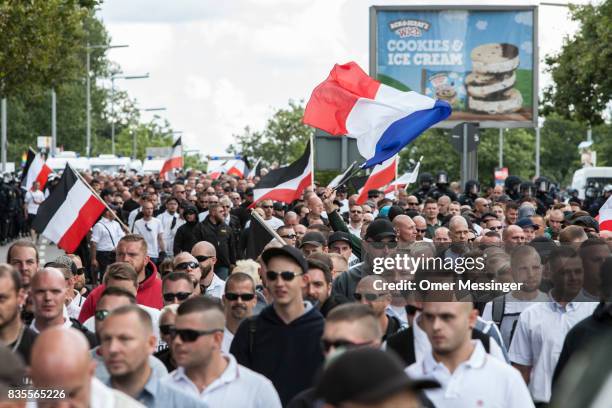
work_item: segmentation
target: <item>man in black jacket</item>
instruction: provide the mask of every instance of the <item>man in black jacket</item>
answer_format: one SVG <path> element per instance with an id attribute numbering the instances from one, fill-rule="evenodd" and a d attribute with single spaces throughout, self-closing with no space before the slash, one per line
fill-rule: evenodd
<path id="1" fill-rule="evenodd" d="M 323 354 L 320 341 L 323 332 L 324 320 L 320 312 L 309 303 L 303 301 L 302 292 L 306 286 L 308 278 L 304 276 L 309 268 L 300 250 L 290 246 L 284 246 L 280 248 L 270 248 L 263 252 L 262 257 L 267 269 L 266 278 L 268 290 L 273 300 L 272 305 L 268 306 L 257 316 L 243 321 L 236 332 L 230 351 L 236 358 L 238 363 L 264 375 L 272 381 L 284 406 L 297 394 L 313 385 L 314 376 L 323 361 Z"/>
<path id="2" fill-rule="evenodd" d="M 194 231 L 195 242 L 206 241 L 210 243 L 215 247 L 217 260 L 214 271 L 221 279 L 225 280 L 229 274 L 230 269 L 235 265 L 236 259 L 236 243 L 232 229 L 225 222 L 224 210 L 220 203 L 209 204 L 209 214 L 198 226 Z"/>
<path id="3" fill-rule="evenodd" d="M 197 208 L 193 206 L 188 206 L 184 208 L 183 215 L 186 223 L 178 228 L 175 237 L 173 247 L 173 253 L 178 254 L 181 252 L 190 252 L 194 245 L 198 242 L 196 239 L 194 234 L 196 229 L 199 228 Z"/>

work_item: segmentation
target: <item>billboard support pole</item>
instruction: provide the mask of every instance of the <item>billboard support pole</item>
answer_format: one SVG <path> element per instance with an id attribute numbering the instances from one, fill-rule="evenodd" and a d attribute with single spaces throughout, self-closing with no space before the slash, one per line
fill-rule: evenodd
<path id="1" fill-rule="evenodd" d="M 466 121 L 463 125 L 463 138 L 462 161 L 462 185 L 464 186 L 467 181 L 468 177 L 468 124 Z"/>
<path id="2" fill-rule="evenodd" d="M 535 129 L 536 131 L 536 143 L 535 164 L 535 176 L 538 177 L 540 176 L 540 141 L 541 143 L 540 136 L 540 129 L 539 122 Z"/>

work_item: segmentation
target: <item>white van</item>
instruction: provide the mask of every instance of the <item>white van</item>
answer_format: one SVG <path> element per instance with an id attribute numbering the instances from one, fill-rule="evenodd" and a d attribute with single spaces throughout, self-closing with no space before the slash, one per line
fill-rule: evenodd
<path id="1" fill-rule="evenodd" d="M 591 187 L 601 192 L 605 186 L 612 183 L 612 167 L 586 167 L 575 171 L 572 182 L 571 188 L 578 190 L 578 196 L 582 201 L 586 197 L 585 193 L 587 188 Z"/>
<path id="2" fill-rule="evenodd" d="M 66 163 L 69 163 L 73 169 L 80 171 L 86 171 L 90 170 L 89 160 L 85 157 L 78 157 L 75 151 L 64 151 L 57 153 L 54 157 L 50 157 L 46 160 L 46 164 L 55 172 L 61 172 L 65 169 Z"/>
<path id="3" fill-rule="evenodd" d="M 131 159 L 128 157 L 118 157 L 114 155 L 110 154 L 102 154 L 97 157 L 93 157 L 89 159 L 90 166 L 92 171 L 97 171 L 111 175 L 119 174 L 119 170 L 124 170 L 126 171 L 130 169 Z"/>

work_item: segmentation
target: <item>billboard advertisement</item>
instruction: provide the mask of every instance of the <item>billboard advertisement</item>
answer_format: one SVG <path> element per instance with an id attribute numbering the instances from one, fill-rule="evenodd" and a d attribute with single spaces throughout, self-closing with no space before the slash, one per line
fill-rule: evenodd
<path id="1" fill-rule="evenodd" d="M 453 114 L 444 125 L 451 126 L 463 121 L 479 122 L 481 127 L 533 127 L 537 119 L 537 9 L 533 7 L 455 7 L 440 9 L 429 7 L 373 6 L 371 10 L 370 47 L 370 74 L 381 82 L 404 91 L 412 90 L 431 97 L 448 101 L 453 106 Z"/>

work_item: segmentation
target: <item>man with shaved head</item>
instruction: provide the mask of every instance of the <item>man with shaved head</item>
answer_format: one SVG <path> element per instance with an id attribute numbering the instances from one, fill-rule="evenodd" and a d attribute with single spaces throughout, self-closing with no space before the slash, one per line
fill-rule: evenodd
<path id="1" fill-rule="evenodd" d="M 172 345 L 173 355 L 179 368 L 167 378 L 167 382 L 178 388 L 198 397 L 209 406 L 248 407 L 258 408 L 281 407 L 280 399 L 270 380 L 263 376 L 237 363 L 233 355 L 221 352 L 225 325 L 225 317 L 218 300 L 206 297 L 188 299 L 178 307 Z"/>
<path id="2" fill-rule="evenodd" d="M 32 354 L 31 378 L 35 387 L 39 389 L 48 389 L 59 390 L 64 393 L 63 401 L 73 407 L 84 407 L 97 406 L 103 400 L 106 407 L 128 408 L 137 407 L 142 407 L 142 405 L 122 392 L 110 389 L 94 376 L 96 363 L 90 357 L 87 339 L 78 331 L 70 328 L 52 327 L 39 335 L 33 347 Z"/>
<path id="3" fill-rule="evenodd" d="M 201 277 L 199 283 L 201 294 L 221 299 L 224 292 L 224 288 L 225 284 L 223 280 L 215 274 L 214 267 L 217 260 L 215 247 L 210 243 L 206 241 L 199 241 L 192 249 L 191 254 L 198 262 L 201 273 Z"/>
<path id="4" fill-rule="evenodd" d="M 322 223 L 329 226 L 329 221 L 323 215 L 324 211 L 324 207 L 323 202 L 316 194 L 313 194 L 308 197 L 307 202 L 306 201 L 309 211 L 309 212 L 300 222 L 307 227 L 316 222 Z"/>
<path id="5" fill-rule="evenodd" d="M 393 225 L 397 233 L 398 239 L 399 242 L 405 244 L 411 244 L 415 242 L 417 235 L 416 225 L 410 217 L 404 214 L 400 214 L 393 219 Z"/>
<path id="6" fill-rule="evenodd" d="M 468 242 L 468 236 L 470 231 L 466 219 L 460 215 L 456 215 L 451 218 L 449 222 L 449 234 L 451 241 L 450 247 L 444 252 L 444 258 L 456 259 L 463 256 L 464 253 L 469 249 Z"/>
<path id="7" fill-rule="evenodd" d="M 39 333 L 51 327 L 60 326 L 67 328 L 73 327 L 83 333 L 88 340 L 92 349 L 96 344 L 96 340 L 95 335 L 88 330 L 75 319 L 69 317 L 65 308 L 65 301 L 68 288 L 63 274 L 59 269 L 48 267 L 37 272 L 32 279 L 31 286 L 31 293 L 34 309 L 34 319 L 29 327 L 34 331 Z"/>
<path id="8" fill-rule="evenodd" d="M 200 268 L 199 264 L 197 260 L 193 255 L 188 252 L 181 252 L 173 258 L 173 272 L 184 272 L 188 274 L 191 278 L 194 284 L 194 295 L 201 295 L 199 283 L 202 277 L 202 272 Z"/>
<path id="9" fill-rule="evenodd" d="M 502 240 L 507 252 L 511 253 L 513 249 L 517 247 L 525 244 L 525 234 L 522 228 L 516 225 L 510 225 L 503 231 Z"/>
<path id="10" fill-rule="evenodd" d="M 100 349 L 107 369 L 111 376 L 107 384 L 114 389 L 121 391 L 136 399 L 150 408 L 183 407 L 204 407 L 205 405 L 190 395 L 169 385 L 153 374 L 149 359 L 156 348 L 157 340 L 153 332 L 152 322 L 150 316 L 136 305 L 126 305 L 113 310 L 107 317 L 101 328 L 100 338 L 101 342 Z"/>
<path id="11" fill-rule="evenodd" d="M 416 216 L 412 219 L 416 227 L 416 241 L 420 241 L 431 242 L 432 240 L 426 237 L 425 236 L 427 232 L 427 223 L 424 217 L 420 216 Z"/>
<path id="12" fill-rule="evenodd" d="M 421 319 L 422 326 L 431 344 L 432 352 L 428 353 L 423 360 L 415 362 L 405 370 L 412 379 L 428 378 L 437 380 L 443 388 L 425 391 L 426 396 L 437 406 L 481 406 L 512 407 L 530 407 L 534 406 L 526 386 L 517 370 L 494 358 L 489 358 L 481 341 L 472 340 L 472 330 L 476 324 L 478 312 L 469 301 L 439 302 L 424 302 Z"/>

